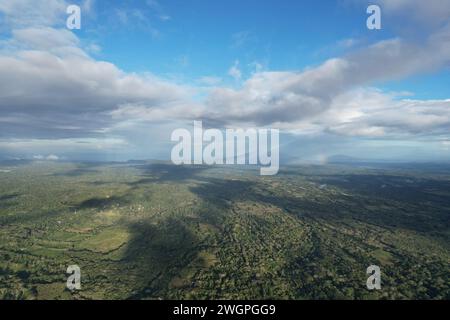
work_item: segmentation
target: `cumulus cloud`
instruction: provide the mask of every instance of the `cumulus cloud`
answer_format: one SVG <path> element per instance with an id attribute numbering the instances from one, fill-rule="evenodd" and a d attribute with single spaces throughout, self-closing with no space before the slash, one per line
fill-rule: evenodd
<path id="1" fill-rule="evenodd" d="M 60 21 L 65 14 L 68 3 L 63 0 L 42 0 L 38 1 L 20 0 L 2 0 L 0 3 L 0 12 L 3 13 L 7 24 L 16 28 L 21 27 L 40 26 L 38 27 L 46 26 L 50 26 Z"/>
<path id="2" fill-rule="evenodd" d="M 331 59 L 319 66 L 302 72 L 259 72 L 243 83 L 242 87 L 237 89 L 220 87 L 213 89 L 207 99 L 205 117 L 210 118 L 222 119 L 226 122 L 254 123 L 258 125 L 271 125 L 276 124 L 286 127 L 294 127 L 300 123 L 310 128 L 317 127 L 318 117 L 325 117 L 333 109 L 345 114 L 345 106 L 353 104 L 352 94 L 356 88 L 366 88 L 381 82 L 404 78 L 412 75 L 433 72 L 450 65 L 450 27 L 447 25 L 436 30 L 420 43 L 411 42 L 398 38 L 381 41 L 343 57 Z M 372 114 L 373 110 L 364 109 L 365 101 L 359 101 L 358 110 L 366 113 L 366 117 L 375 117 L 377 125 L 365 128 L 355 125 L 358 129 L 350 130 L 355 134 L 369 134 L 380 135 L 386 133 L 382 121 L 386 121 L 386 126 L 394 125 L 388 117 L 394 117 L 393 112 L 398 112 L 400 117 L 407 109 L 412 113 L 422 113 L 416 105 L 429 106 L 429 102 L 407 102 L 396 106 L 391 113 Z M 438 104 L 445 107 L 437 109 L 445 119 L 448 101 L 434 101 L 430 104 Z M 415 118 L 417 122 L 416 129 L 431 130 L 431 127 L 422 124 L 424 114 Z M 390 103 L 382 106 L 392 107 L 391 99 L 384 99 L 388 101 L 377 100 L 378 103 Z M 346 131 L 335 129 L 334 132 L 339 133 Z M 432 124 L 441 125 L 436 121 L 431 121 Z M 426 116 L 427 119 L 440 115 Z M 341 108 L 335 108 L 338 103 Z M 408 130 L 409 134 L 415 130 Z M 341 103 L 345 96 L 345 102 Z"/>
<path id="3" fill-rule="evenodd" d="M 394 94 L 387 94 L 374 89 L 358 89 L 339 96 L 334 100 L 330 109 L 317 121 L 329 132 L 351 136 L 391 137 L 422 136 L 438 136 L 448 134 L 448 128 L 450 124 L 450 100 L 431 100 L 425 101 L 401 98 Z"/>
<path id="4" fill-rule="evenodd" d="M 315 68 L 300 72 L 260 72 L 255 74 L 238 89 L 224 88 L 217 88 L 213 90 L 207 100 L 208 112 L 206 116 L 226 119 L 230 121 L 253 122 L 260 125 L 269 125 L 275 123 L 293 123 L 321 115 L 333 106 L 334 100 L 341 97 L 345 93 L 359 87 L 365 87 L 381 81 L 399 79 L 415 74 L 434 71 L 450 64 L 450 31 L 446 28 L 430 36 L 426 43 L 421 45 L 408 43 L 400 39 L 382 41 L 345 57 L 332 59 Z"/>
<path id="5" fill-rule="evenodd" d="M 179 100 L 185 101 L 189 99 L 191 89 L 165 81 L 150 74 L 132 74 L 123 72 L 113 64 L 92 59 L 78 46 L 79 40 L 68 30 L 60 30 L 49 28 L 27 28 L 13 31 L 14 38 L 9 43 L 20 41 L 22 47 L 31 48 L 16 50 L 13 55 L 7 54 L 0 55 L 0 94 L 2 98 L 0 102 L 2 128 L 1 135 L 8 135 L 8 129 L 19 126 L 25 126 L 36 134 L 48 132 L 47 137 L 58 137 L 58 130 L 63 134 L 89 134 L 110 124 L 109 112 L 126 103 L 144 104 L 148 107 L 163 108 Z M 12 130 L 11 134 L 30 133 L 24 128 Z"/>
<path id="6" fill-rule="evenodd" d="M 422 1 L 379 0 L 389 15 L 399 14 L 407 7 L 414 17 L 421 10 L 425 17 L 436 17 L 437 24 L 433 24 L 429 33 L 418 42 L 400 37 L 381 41 L 341 57 L 331 59 L 316 67 L 301 71 L 264 71 L 260 68 L 244 81 L 237 59 L 228 71 L 228 75 L 239 81 L 239 87 L 225 87 L 217 76 L 200 78 L 198 87 L 178 84 L 150 74 L 126 73 L 112 63 L 94 60 L 76 35 L 68 30 L 55 28 L 55 22 L 64 18 L 66 2 L 57 0 L 45 0 L 33 7 L 34 1 L 18 0 L 14 1 L 0 1 L 0 8 L 11 30 L 11 38 L 0 41 L 0 139 L 0 148 L 15 149 L 36 146 L 57 148 L 59 144 L 75 147 L 91 145 L 112 148 L 126 144 L 126 136 L 139 123 L 160 123 L 166 121 L 203 120 L 218 126 L 249 125 L 277 127 L 295 133 L 317 135 L 322 133 L 346 136 L 376 137 L 436 135 L 445 136 L 450 123 L 450 100 L 420 101 L 373 89 L 377 83 L 435 71 L 450 65 L 450 25 L 444 23 L 450 12 L 448 2 L 430 0 L 425 7 Z M 152 1 L 149 5 L 154 7 L 157 3 Z"/>
<path id="7" fill-rule="evenodd" d="M 39 155 L 34 155 L 32 158 L 35 160 L 42 160 L 55 161 L 59 160 L 59 157 L 53 154 L 51 154 L 47 156 Z"/>
<path id="8" fill-rule="evenodd" d="M 409 19 L 404 20 L 408 23 L 408 22 L 425 24 L 432 27 L 435 27 L 442 23 L 447 22 L 450 15 L 450 1 L 434 0 L 429 0 L 425 1 L 421 0 L 375 0 L 372 2 L 380 4 L 384 12 L 391 15 L 401 15 Z"/>

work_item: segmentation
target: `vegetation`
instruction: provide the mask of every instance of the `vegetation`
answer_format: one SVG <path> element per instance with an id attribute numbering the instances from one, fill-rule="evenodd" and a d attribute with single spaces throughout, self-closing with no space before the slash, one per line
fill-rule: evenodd
<path id="1" fill-rule="evenodd" d="M 178 167 L 158 162 L 96 163 L 17 162 L 0 164 L 0 292 L 0 299 L 315 299 L 450 299 L 450 293 L 450 218 L 450 171 L 439 167 L 378 168 L 337 166 L 306 166 L 285 168 L 275 177 L 260 177 L 258 171 L 232 167 Z M 66 268 L 74 263 L 81 268 L 82 290 L 73 292 L 66 290 Z M 369 291 L 366 287 L 366 268 L 373 264 L 380 266 L 382 273 L 382 291 Z"/>

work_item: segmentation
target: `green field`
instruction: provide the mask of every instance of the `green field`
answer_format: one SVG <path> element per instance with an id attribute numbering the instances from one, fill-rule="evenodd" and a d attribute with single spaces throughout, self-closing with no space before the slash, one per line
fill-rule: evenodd
<path id="1" fill-rule="evenodd" d="M 380 168 L 352 167 L 341 165 L 285 167 L 275 177 L 260 177 L 257 170 L 234 167 L 180 167 L 155 162 L 102 163 L 23 162 L 4 162 L 0 168 L 0 299 L 450 299 L 450 172 L 447 168 L 421 166 Z M 373 264 L 380 266 L 382 273 L 382 290 L 370 291 L 366 288 L 366 268 Z M 74 264 L 81 268 L 82 290 L 72 292 L 65 288 L 67 267 Z"/>

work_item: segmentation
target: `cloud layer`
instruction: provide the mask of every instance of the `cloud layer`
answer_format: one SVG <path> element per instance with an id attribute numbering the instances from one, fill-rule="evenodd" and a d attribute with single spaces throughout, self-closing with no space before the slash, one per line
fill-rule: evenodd
<path id="1" fill-rule="evenodd" d="M 155 126 L 162 122 L 202 120 L 217 126 L 261 126 L 281 128 L 294 134 L 309 135 L 329 134 L 340 136 L 414 139 L 425 136 L 447 139 L 450 122 L 450 100 L 425 101 L 408 99 L 400 94 L 385 92 L 375 89 L 377 84 L 418 74 L 434 72 L 450 66 L 450 3 L 445 1 L 415 1 L 392 0 L 379 2 L 390 16 L 403 14 L 405 9 L 417 20 L 427 25 L 428 34 L 420 40 L 399 37 L 380 41 L 345 56 L 331 59 L 316 67 L 300 71 L 258 71 L 246 80 L 242 79 L 238 61 L 233 63 L 229 73 L 238 84 L 230 87 L 220 86 L 217 81 L 207 88 L 175 83 L 148 73 L 137 74 L 124 72 L 117 66 L 108 62 L 95 60 L 79 38 L 72 32 L 55 26 L 63 20 L 66 2 L 58 0 L 32 1 L 22 0 L 8 1 L 0 1 L 0 10 L 10 31 L 10 36 L 0 42 L 0 148 L 11 148 L 14 141 L 46 141 L 57 140 L 73 144 L 73 139 L 85 139 L 85 143 L 116 142 L 123 143 L 133 135 L 132 129 L 143 125 Z"/>

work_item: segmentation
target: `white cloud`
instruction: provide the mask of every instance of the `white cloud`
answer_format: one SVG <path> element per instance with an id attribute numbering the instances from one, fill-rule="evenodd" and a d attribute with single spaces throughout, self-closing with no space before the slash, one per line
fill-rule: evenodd
<path id="1" fill-rule="evenodd" d="M 171 20 L 171 16 L 165 13 L 165 11 L 161 4 L 158 1 L 154 0 L 147 0 L 146 3 L 150 8 L 156 12 L 158 18 L 162 21 L 167 21 Z"/>
<path id="2" fill-rule="evenodd" d="M 379 136 L 402 131 L 411 134 L 438 129 L 446 124 L 446 108 L 449 101 L 405 101 L 396 104 L 391 96 L 379 93 L 375 99 L 373 94 L 355 95 L 355 89 L 365 87 L 374 81 L 385 80 L 434 69 L 448 63 L 449 40 L 445 38 L 446 29 L 437 32 L 428 39 L 425 46 L 411 45 L 399 39 L 380 42 L 368 48 L 342 58 L 330 59 L 318 67 L 301 72 L 256 72 L 237 89 L 215 86 L 208 90 L 205 102 L 193 100 L 199 89 L 174 84 L 151 75 L 126 74 L 111 63 L 93 60 L 80 47 L 78 38 L 72 32 L 45 27 L 21 29 L 13 32 L 14 37 L 9 43 L 21 42 L 22 48 L 13 54 L 0 54 L 0 94 L 4 97 L 1 102 L 3 131 L 22 123 L 29 128 L 14 132 L 19 136 L 43 131 L 43 137 L 95 135 L 105 131 L 109 127 L 116 127 L 119 122 L 178 120 L 199 118 L 227 125 L 235 123 L 265 126 L 274 125 L 297 132 L 315 133 L 324 131 L 348 135 Z M 240 61 L 236 61 L 228 73 L 238 81 L 243 76 L 238 67 Z M 370 105 L 373 98 L 380 110 L 366 107 Z"/>
<path id="3" fill-rule="evenodd" d="M 349 136 L 378 137 L 434 135 L 440 137 L 447 135 L 450 122 L 450 100 L 419 101 L 372 89 L 374 83 L 402 78 L 412 75 L 435 71 L 450 65 L 450 25 L 435 27 L 425 38 L 415 42 L 402 38 L 384 40 L 342 57 L 331 59 L 316 67 L 302 71 L 264 72 L 261 64 L 254 62 L 255 72 L 244 81 L 239 61 L 235 61 L 227 73 L 240 83 L 238 88 L 224 86 L 218 77 L 202 77 L 198 87 L 177 84 L 150 74 L 126 73 L 113 64 L 93 59 L 88 53 L 99 49 L 88 45 L 85 49 L 76 35 L 68 30 L 55 28 L 54 24 L 65 12 L 65 1 L 42 1 L 49 6 L 38 6 L 35 13 L 28 13 L 34 1 L 17 0 L 13 1 L 0 1 L 0 11 L 4 13 L 11 29 L 12 37 L 0 43 L 0 135 L 7 140 L 0 141 L 0 148 L 11 150 L 22 148 L 47 149 L 49 154 L 78 147 L 93 149 L 113 148 L 127 144 L 127 138 L 139 123 L 155 123 L 201 119 L 217 125 L 249 125 L 278 127 L 292 132 L 313 135 L 324 133 Z M 415 1 L 419 9 L 430 15 L 436 14 L 438 20 L 447 13 L 448 6 L 432 1 L 430 9 Z M 383 4 L 391 15 L 411 6 L 399 0 Z M 127 11 L 121 16 L 124 24 L 131 16 L 146 24 L 146 16 L 136 11 Z M 355 42 L 351 39 L 343 42 L 342 46 L 353 46 Z M 158 3 L 150 0 L 149 6 L 156 10 Z M 120 132 L 121 136 L 106 137 Z M 92 7 L 88 0 L 84 5 Z"/>
<path id="4" fill-rule="evenodd" d="M 232 77 L 237 81 L 241 79 L 242 75 L 241 71 L 239 68 L 239 62 L 237 59 L 232 66 L 230 68 L 228 72 L 228 74 Z"/>
<path id="5" fill-rule="evenodd" d="M 67 2 L 63 0 L 41 0 L 37 1 L 23 0 L 2 0 L 0 3 L 0 12 L 4 13 L 8 25 L 15 28 L 22 27 L 50 26 L 60 21 L 66 14 Z"/>
<path id="6" fill-rule="evenodd" d="M 95 0 L 84 0 L 81 7 L 83 13 L 92 13 L 93 9 L 94 11 L 95 4 Z"/>
<path id="7" fill-rule="evenodd" d="M 39 155 L 34 155 L 32 158 L 35 160 L 41 160 L 56 161 L 60 159 L 59 157 L 53 154 L 51 154 L 47 156 Z"/>
<path id="8" fill-rule="evenodd" d="M 351 48 L 355 46 L 359 43 L 359 41 L 358 39 L 350 38 L 345 38 L 347 39 L 343 39 L 337 42 L 337 46 L 341 48 L 347 49 Z"/>
<path id="9" fill-rule="evenodd" d="M 125 103 L 143 104 L 150 108 L 163 108 L 171 105 L 177 101 L 189 101 L 191 94 L 190 87 L 174 84 L 149 74 L 141 74 L 125 73 L 112 64 L 90 58 L 87 53 L 80 48 L 78 39 L 71 32 L 47 27 L 38 29 L 28 28 L 12 32 L 14 36 L 8 43 L 15 43 L 20 41 L 22 48 L 16 51 L 0 54 L 0 107 L 2 118 L 2 135 L 36 135 L 44 137 L 57 137 L 69 135 L 90 135 L 102 128 L 111 124 L 110 112 Z"/>
<path id="10" fill-rule="evenodd" d="M 314 121 L 321 126 L 321 130 L 347 136 L 390 137 L 446 135 L 450 124 L 450 100 L 431 100 L 425 101 L 421 100 L 401 99 L 395 94 L 387 94 L 374 89 L 357 89 L 345 93 L 335 98 L 327 111 Z"/>
<path id="11" fill-rule="evenodd" d="M 378 3 L 382 6 L 382 10 L 389 14 L 398 15 L 402 15 L 409 19 L 404 21 L 408 23 L 412 22 L 426 24 L 436 26 L 444 22 L 448 22 L 448 18 L 450 17 L 450 2 L 445 0 L 425 0 L 427 1 L 419 0 L 375 0 L 374 3 Z"/>
<path id="12" fill-rule="evenodd" d="M 59 157 L 53 154 L 49 155 L 46 157 L 46 160 L 55 161 L 59 160 Z"/>

